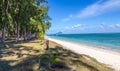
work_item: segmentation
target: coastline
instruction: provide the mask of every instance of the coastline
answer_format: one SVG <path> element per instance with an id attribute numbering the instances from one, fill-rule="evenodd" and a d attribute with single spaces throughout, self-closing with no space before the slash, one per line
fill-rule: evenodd
<path id="1" fill-rule="evenodd" d="M 57 43 L 61 45 L 65 48 L 70 50 L 79 54 L 85 54 L 90 56 L 94 58 L 100 62 L 105 64 L 109 66 L 110 67 L 114 68 L 116 71 L 120 71 L 120 60 L 119 62 L 120 58 L 120 53 L 116 52 L 115 52 L 101 48 L 96 48 L 95 46 L 91 46 L 83 44 L 73 43 L 75 42 L 70 42 L 62 40 L 60 40 L 48 37 L 49 36 L 44 37 L 49 40 Z"/>

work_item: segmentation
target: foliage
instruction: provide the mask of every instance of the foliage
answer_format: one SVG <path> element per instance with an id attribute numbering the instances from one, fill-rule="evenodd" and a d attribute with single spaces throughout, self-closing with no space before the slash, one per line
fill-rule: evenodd
<path id="1" fill-rule="evenodd" d="M 45 54 L 41 56 L 40 55 L 39 62 L 39 68 L 43 65 L 51 65 L 55 63 L 57 59 L 61 54 L 62 53 L 56 53 L 52 54 Z"/>
<path id="2" fill-rule="evenodd" d="M 18 40 L 20 36 L 25 38 L 29 38 L 26 36 L 31 35 L 29 36 L 35 35 L 41 38 L 44 38 L 40 36 L 42 36 L 46 33 L 44 32 L 49 29 L 51 24 L 50 22 L 51 18 L 49 17 L 47 11 L 48 13 L 48 2 L 45 0 L 1 0 L 0 3 L 0 30 L 2 33 L 2 40 L 4 43 L 5 38 L 3 37 L 7 36 L 11 36 L 15 35 Z"/>

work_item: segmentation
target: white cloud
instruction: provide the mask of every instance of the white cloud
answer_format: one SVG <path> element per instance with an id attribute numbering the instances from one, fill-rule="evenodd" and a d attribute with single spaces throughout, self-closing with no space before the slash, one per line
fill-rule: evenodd
<path id="1" fill-rule="evenodd" d="M 72 28 L 74 29 L 75 28 L 79 28 L 83 26 L 82 24 L 75 24 L 77 25 L 73 25 Z"/>
<path id="2" fill-rule="evenodd" d="M 79 13 L 77 17 L 80 18 L 88 17 L 93 16 L 99 15 L 105 12 L 116 9 L 120 9 L 120 0 L 105 0 L 107 1 L 102 2 L 104 1 L 98 2 L 96 3 L 89 6 L 88 6 Z"/>
<path id="3" fill-rule="evenodd" d="M 70 29 L 70 27 L 66 26 L 65 29 Z"/>
<path id="4" fill-rule="evenodd" d="M 109 28 L 115 28 L 115 26 L 113 25 L 109 25 Z"/>
<path id="5" fill-rule="evenodd" d="M 98 27 L 102 29 L 106 29 L 107 28 L 111 29 L 120 28 L 120 24 L 112 24 L 110 25 L 100 24 Z"/>
<path id="6" fill-rule="evenodd" d="M 61 20 L 64 22 L 69 21 L 74 18 L 84 18 L 93 16 L 97 16 L 102 14 L 106 12 L 112 11 L 113 10 L 120 9 L 120 0 L 99 0 L 99 1 L 93 4 L 86 7 L 77 14 L 72 14 L 74 15 L 71 14 L 67 17 Z"/>
<path id="7" fill-rule="evenodd" d="M 71 13 L 69 16 L 61 20 L 62 22 L 66 22 L 71 20 L 73 17 L 73 15 Z"/>
<path id="8" fill-rule="evenodd" d="M 65 26 L 64 29 L 73 29 L 82 28 L 83 26 L 83 24 L 74 24 L 76 25 L 69 26 Z"/>
<path id="9" fill-rule="evenodd" d="M 107 25 L 101 24 L 98 26 L 102 29 L 104 29 L 106 26 Z"/>
<path id="10" fill-rule="evenodd" d="M 64 27 L 64 30 L 83 30 L 87 27 L 85 25 L 81 24 L 74 24 L 76 25 L 68 26 Z"/>
<path id="11" fill-rule="evenodd" d="M 77 24 L 69 26 L 65 26 L 64 28 L 65 32 L 67 30 L 71 31 L 69 30 L 75 30 L 73 31 L 80 30 L 78 31 L 85 30 L 90 30 L 88 29 L 94 30 L 98 29 L 102 30 L 106 30 L 110 29 L 108 30 L 116 29 L 120 29 L 120 24 L 107 24 L 103 22 L 102 24 L 96 25 L 91 26 L 82 24 Z"/>
<path id="12" fill-rule="evenodd" d="M 120 28 L 120 24 L 113 24 L 108 26 L 111 28 Z"/>
<path id="13" fill-rule="evenodd" d="M 115 26 L 116 28 L 120 28 L 120 24 L 116 24 Z"/>

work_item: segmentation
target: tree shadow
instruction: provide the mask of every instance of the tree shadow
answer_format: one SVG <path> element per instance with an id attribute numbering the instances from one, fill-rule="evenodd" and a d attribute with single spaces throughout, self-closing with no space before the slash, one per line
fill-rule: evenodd
<path id="1" fill-rule="evenodd" d="M 54 63 L 51 63 L 52 57 L 54 58 L 53 56 L 56 54 L 58 54 L 59 52 L 60 56 L 63 54 L 59 51 L 59 47 L 58 48 L 49 48 L 50 49 L 45 51 L 45 53 L 41 55 L 40 55 L 40 71 L 70 71 L 70 70 L 73 70 L 64 62 L 62 60 L 59 60 L 60 59 L 60 57 L 57 57 L 57 58 Z M 50 64 L 52 64 L 50 65 Z M 53 65 L 51 66 L 51 65 Z M 61 49 L 61 48 L 60 48 Z"/>
<path id="2" fill-rule="evenodd" d="M 16 61 L 14 60 L 10 60 L 8 61 L 4 60 L 0 60 L 0 71 L 11 71 L 12 70 L 12 66 L 9 65 L 9 63 Z"/>
<path id="3" fill-rule="evenodd" d="M 67 49 L 62 48 L 62 46 L 54 46 L 54 48 L 51 47 L 47 50 L 43 50 L 45 51 L 41 54 L 36 55 L 30 54 L 31 50 L 33 51 L 31 52 L 37 53 L 41 51 L 34 49 L 33 50 L 31 46 L 21 46 L 23 45 L 14 46 L 14 44 L 18 44 L 19 43 L 15 43 L 11 42 L 12 43 L 6 43 L 12 48 L 4 48 L 0 49 L 0 71 L 80 71 L 75 69 L 77 68 L 73 68 L 77 66 L 75 65 L 80 65 L 85 67 L 86 68 L 90 70 L 88 71 L 101 71 L 101 70 L 97 68 L 93 65 L 92 65 L 88 62 L 90 61 L 84 58 L 86 56 L 82 54 L 80 54 L 80 55 L 73 52 Z M 7 58 L 7 56 L 11 56 L 13 55 L 6 52 L 12 49 L 15 49 L 14 50 L 19 52 L 14 55 L 19 56 L 16 58 L 20 59 L 16 65 L 12 66 L 11 67 L 10 63 L 17 61 L 15 60 L 1 60 L 2 57 L 5 57 L 5 54 Z M 40 58 L 46 55 L 47 54 L 51 56 L 55 55 L 53 54 L 58 54 L 56 53 L 60 53 L 60 54 L 59 58 L 58 56 L 54 64 L 52 64 L 56 66 L 55 67 L 54 69 L 50 68 L 50 64 L 49 66 L 50 62 L 48 62 L 52 59 L 48 57 L 49 58 L 41 60 L 41 63 L 39 62 Z M 30 53 L 22 53 L 23 49 L 24 51 L 28 51 Z M 27 42 L 34 43 L 38 43 L 35 41 L 36 42 L 32 41 L 32 42 L 30 41 Z M 22 59 L 23 56 L 28 56 L 26 57 Z M 94 63 L 94 61 L 96 62 L 98 61 L 96 61 L 92 59 Z M 91 58 L 88 57 L 88 59 L 91 59 Z M 40 65 L 40 70 L 39 68 Z M 105 70 L 108 71 L 110 70 Z M 99 66 L 101 66 L 100 64 Z"/>
<path id="4" fill-rule="evenodd" d="M 8 42 L 5 43 L 3 44 L 4 43 L 0 43 L 0 45 L 2 45 L 0 48 L 0 71 L 31 71 L 26 69 L 28 68 L 24 68 L 27 67 L 29 68 L 27 69 L 31 68 L 30 69 L 32 68 L 32 64 L 36 62 L 37 64 L 38 62 L 39 57 L 38 59 L 39 54 L 38 56 L 38 54 L 34 55 L 35 54 L 29 54 L 32 52 L 37 53 L 41 51 L 36 49 L 35 48 L 34 50 L 32 46 L 27 46 L 19 45 L 15 46 L 15 44 L 19 44 L 31 42 L 28 44 L 33 43 L 39 43 L 35 41 L 30 42 L 32 41 L 27 41 L 29 42 L 25 41 L 26 42 L 22 41 L 21 42 L 23 43 L 18 42 L 20 43 L 16 42 L 18 43 L 11 41 L 13 42 Z M 12 66 L 11 67 L 10 63 L 15 63 L 16 61 L 16 65 Z M 6 44 L 10 47 L 8 48 L 4 47 L 4 45 Z M 16 58 L 19 60 L 17 60 L 13 57 L 16 56 Z M 23 51 L 26 52 L 28 53 L 23 53 Z M 10 57 L 10 59 L 6 59 L 9 57 Z M 25 56 L 27 57 L 24 57 Z M 15 59 L 12 59 L 13 58 Z"/>
<path id="5" fill-rule="evenodd" d="M 16 65 L 12 67 L 12 71 L 34 71 L 33 66 L 34 64 L 38 65 L 39 59 L 38 61 L 39 57 L 40 56 L 29 56 L 31 57 L 27 57 L 27 58 L 23 60 L 19 63 Z M 35 70 L 36 71 L 38 68 Z"/>
<path id="6" fill-rule="evenodd" d="M 38 50 L 36 50 L 31 47 L 27 46 L 29 47 L 20 45 L 19 46 L 9 45 L 10 47 L 14 47 L 12 48 L 5 48 L 0 50 L 0 58 L 7 56 L 14 55 L 14 54 L 18 56 L 19 57 L 25 55 L 31 55 L 29 54 L 23 53 L 22 55 L 22 52 L 23 50 L 29 52 L 35 52 L 36 53 L 40 51 Z M 21 50 L 21 48 L 22 48 L 22 49 Z"/>
<path id="7" fill-rule="evenodd" d="M 60 58 L 59 56 L 58 61 L 60 61 L 64 63 L 63 65 L 65 65 L 69 68 L 68 69 L 67 71 L 70 71 L 70 69 L 74 70 L 76 70 L 71 67 L 75 65 L 80 65 L 85 67 L 89 69 L 90 71 L 94 70 L 95 71 L 100 71 L 98 69 L 91 65 L 88 65 L 90 64 L 79 59 L 82 58 L 83 58 L 84 55 L 83 54 L 79 55 L 81 54 L 77 54 L 67 49 L 63 49 L 62 46 L 55 46 L 55 48 L 48 48 L 50 49 L 45 52 L 51 54 L 57 53 L 61 53 Z M 87 59 L 82 59 L 85 60 Z"/>

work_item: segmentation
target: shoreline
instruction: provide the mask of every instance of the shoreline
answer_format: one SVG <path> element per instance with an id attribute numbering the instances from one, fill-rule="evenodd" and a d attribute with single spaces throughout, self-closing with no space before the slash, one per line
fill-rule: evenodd
<path id="1" fill-rule="evenodd" d="M 115 69 L 115 71 L 120 71 L 120 60 L 119 62 L 120 58 L 120 53 L 116 52 L 101 48 L 98 48 L 94 46 L 91 46 L 83 44 L 76 43 L 62 40 L 51 38 L 46 36 L 46 40 L 47 39 L 51 41 L 55 42 L 61 45 L 65 48 L 70 50 L 79 54 L 85 54 L 90 56 L 94 58 L 100 62 L 106 64 L 106 65 Z"/>
<path id="2" fill-rule="evenodd" d="M 110 46 L 98 45 L 93 44 L 91 43 L 79 42 L 68 40 L 60 39 L 54 38 L 47 36 L 46 37 L 58 40 L 72 43 L 79 45 L 88 46 L 90 46 L 89 49 L 90 47 L 96 49 L 105 50 L 111 52 L 116 53 L 120 55 L 120 50 L 115 48 L 115 49 Z"/>

